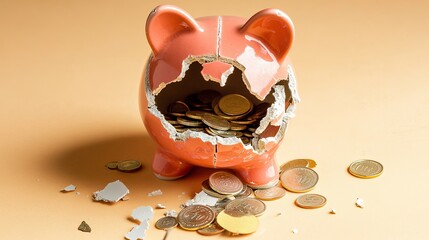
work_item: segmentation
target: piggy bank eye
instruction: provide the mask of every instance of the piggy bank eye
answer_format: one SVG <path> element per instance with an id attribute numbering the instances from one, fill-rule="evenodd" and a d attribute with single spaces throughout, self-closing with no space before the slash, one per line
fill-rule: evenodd
<path id="1" fill-rule="evenodd" d="M 149 43 L 155 56 L 169 39 L 174 35 L 181 34 L 187 32 L 199 31 L 203 31 L 202 29 L 195 20 L 195 19 L 183 10 L 175 6 L 167 5 L 161 5 L 156 8 L 152 11 L 148 17 L 146 24 L 146 35 Z"/>
<path id="2" fill-rule="evenodd" d="M 243 34 L 248 35 L 259 40 L 271 50 L 279 61 L 283 60 L 287 54 L 292 44 L 294 36 L 294 28 L 293 24 L 291 20 L 286 14 L 281 11 L 277 9 L 266 9 L 259 12 L 254 15 L 242 26 L 241 31 Z"/>

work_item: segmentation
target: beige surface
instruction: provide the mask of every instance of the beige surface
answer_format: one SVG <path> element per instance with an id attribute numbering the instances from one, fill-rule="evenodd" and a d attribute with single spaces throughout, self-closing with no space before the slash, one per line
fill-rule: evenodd
<path id="1" fill-rule="evenodd" d="M 178 181 L 168 182 L 156 180 L 150 172 L 150 163 L 155 145 L 146 134 L 138 112 L 137 94 L 140 78 L 149 50 L 144 34 L 145 19 L 150 10 L 164 1 L 44 1 L 0 1 L 0 8 L 0 170 L 0 239 L 120 239 L 136 224 L 127 219 L 137 206 L 164 204 L 169 208 L 179 210 L 179 205 L 200 189 L 199 183 L 210 175 L 211 170 L 201 169 Z M 195 17 L 210 15 L 236 15 L 248 17 L 262 8 L 277 7 L 288 13 L 296 24 L 296 40 L 291 53 L 297 73 L 301 103 L 277 155 L 279 162 L 301 157 L 317 159 L 320 180 L 314 192 L 325 195 L 329 201 L 324 208 L 313 210 L 299 209 L 292 204 L 298 194 L 288 193 L 283 199 L 267 203 L 268 210 L 260 219 L 260 229 L 254 234 L 239 239 L 259 239 L 263 236 L 269 239 L 429 239 L 428 177 L 429 63 L 428 1 L 270 1 L 230 1 L 210 1 L 211 6 L 205 6 L 206 1 L 169 1 L 182 7 Z M 116 179 L 122 180 L 130 189 L 129 201 L 110 205 L 92 202 L 90 195 Z M 357 179 L 345 172 L 349 163 L 360 158 L 376 159 L 385 165 L 385 171 L 381 177 L 369 180 Z M 104 165 L 107 161 L 137 158 L 146 165 L 143 171 L 127 174 L 107 170 Z M 201 239 L 197 233 L 174 229 L 168 239 Z M 83 219 L 94 229 L 90 234 L 76 230 Z M 79 194 L 58 192 L 70 183 L 77 185 Z M 151 227 L 147 239 L 162 239 L 163 232 Z M 365 198 L 366 206 L 363 210 L 353 206 L 357 197 Z M 164 196 L 148 197 L 148 193 L 158 188 L 164 192 Z M 152 225 L 164 210 L 156 210 Z M 338 215 L 327 214 L 331 208 L 336 208 Z M 290 232 L 295 228 L 300 232 L 295 235 Z M 226 238 L 221 236 L 206 239 Z"/>

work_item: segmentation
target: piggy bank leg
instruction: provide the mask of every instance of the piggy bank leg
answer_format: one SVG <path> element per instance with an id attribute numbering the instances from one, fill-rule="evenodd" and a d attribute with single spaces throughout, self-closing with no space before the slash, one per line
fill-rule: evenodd
<path id="1" fill-rule="evenodd" d="M 249 166 L 243 168 L 235 169 L 236 172 L 247 185 L 253 188 L 263 189 L 264 188 L 269 188 L 276 185 L 279 181 L 279 167 L 273 157 L 271 160 L 267 160 L 261 164 L 257 164 Z"/>
<path id="2" fill-rule="evenodd" d="M 191 169 L 193 166 L 158 149 L 155 154 L 152 165 L 153 172 L 155 176 L 163 180 L 173 180 L 185 176 Z"/>

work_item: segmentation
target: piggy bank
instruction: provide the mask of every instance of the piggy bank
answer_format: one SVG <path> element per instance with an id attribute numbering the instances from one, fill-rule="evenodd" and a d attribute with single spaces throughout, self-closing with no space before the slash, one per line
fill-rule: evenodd
<path id="1" fill-rule="evenodd" d="M 279 168 L 275 159 L 275 153 L 284 136 L 289 120 L 293 117 L 296 105 L 299 101 L 293 68 L 287 55 L 294 38 L 294 30 L 293 23 L 287 15 L 278 9 L 265 9 L 247 19 L 231 16 L 214 16 L 195 19 L 183 10 L 175 6 L 163 5 L 157 7 L 149 14 L 146 25 L 146 36 L 152 51 L 146 64 L 141 83 L 139 102 L 141 115 L 147 131 L 158 145 L 152 164 L 153 173 L 160 179 L 171 180 L 185 176 L 193 166 L 232 170 L 249 186 L 255 188 L 268 188 L 279 182 Z"/>

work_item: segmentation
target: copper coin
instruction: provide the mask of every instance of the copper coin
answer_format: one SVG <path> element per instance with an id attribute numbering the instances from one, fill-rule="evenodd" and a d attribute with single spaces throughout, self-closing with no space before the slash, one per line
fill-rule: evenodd
<path id="1" fill-rule="evenodd" d="M 141 168 L 141 162 L 140 162 L 136 160 L 124 160 L 126 161 L 119 162 L 117 167 L 119 171 L 129 172 L 137 170 Z"/>
<path id="2" fill-rule="evenodd" d="M 326 204 L 327 200 L 324 196 L 317 194 L 305 194 L 298 197 L 295 202 L 296 205 L 302 208 L 311 209 L 323 207 Z"/>
<path id="3" fill-rule="evenodd" d="M 234 196 L 237 198 L 244 198 L 249 197 L 255 192 L 251 189 L 253 188 L 251 188 L 246 185 L 244 185 L 243 190 L 238 194 Z"/>
<path id="4" fill-rule="evenodd" d="M 216 115 L 207 113 L 203 115 L 202 120 L 206 125 L 215 129 L 222 130 L 229 130 L 230 126 L 230 123 L 226 120 Z"/>
<path id="5" fill-rule="evenodd" d="M 197 110 L 193 110 L 191 111 L 187 111 L 185 115 L 186 115 L 186 117 L 194 119 L 201 120 L 203 115 L 209 112 L 205 111 Z"/>
<path id="6" fill-rule="evenodd" d="M 181 227 L 186 230 L 197 230 L 206 227 L 212 223 L 215 219 L 216 215 L 215 213 L 210 207 L 202 205 L 190 205 L 179 212 L 177 219 Z"/>
<path id="7" fill-rule="evenodd" d="M 178 224 L 178 222 L 176 218 L 171 216 L 166 216 L 168 217 L 163 217 L 158 220 L 155 224 L 155 227 L 162 230 L 168 230 L 173 228 L 177 226 Z"/>
<path id="8" fill-rule="evenodd" d="M 241 192 L 243 188 L 243 184 L 241 180 L 237 177 L 231 173 L 225 172 L 219 171 L 221 172 L 216 172 L 212 174 L 209 178 L 209 183 L 211 188 L 217 192 L 223 194 L 230 194 L 234 195 L 239 193 Z"/>
<path id="9" fill-rule="evenodd" d="M 203 126 L 203 123 L 200 121 L 196 120 L 192 120 L 181 117 L 178 117 L 177 120 L 178 123 L 184 126 L 191 127 L 198 127 Z"/>
<path id="10" fill-rule="evenodd" d="M 265 211 L 266 210 L 266 206 L 261 200 L 252 198 L 239 198 L 233 200 L 226 205 L 225 209 L 225 213 L 226 213 L 231 216 L 237 217 L 249 215 L 253 215 L 258 216 L 262 215 Z"/>
<path id="11" fill-rule="evenodd" d="M 224 231 L 224 227 L 223 229 L 216 221 L 214 222 L 208 226 L 204 228 L 200 229 L 197 230 L 197 232 L 203 235 L 215 235 L 223 232 Z"/>
<path id="12" fill-rule="evenodd" d="M 212 189 L 209 183 L 209 181 L 208 179 L 202 182 L 202 190 L 207 194 L 214 197 L 222 199 L 229 197 L 230 197 L 234 196 L 230 194 L 229 195 L 223 194 L 221 194 L 217 192 Z"/>
<path id="13" fill-rule="evenodd" d="M 291 160 L 285 163 L 280 166 L 280 171 L 282 172 L 288 169 L 298 167 L 308 167 L 309 163 L 307 159 L 293 159 L 295 160 Z"/>
<path id="14" fill-rule="evenodd" d="M 280 177 L 282 186 L 288 190 L 292 192 L 308 192 L 314 188 L 318 181 L 318 174 L 313 170 L 309 168 L 303 167 L 298 167 L 294 168 L 291 168 L 284 171 Z"/>
<path id="15" fill-rule="evenodd" d="M 255 196 L 259 199 L 264 200 L 275 200 L 281 198 L 286 194 L 286 190 L 285 189 L 280 187 L 275 186 L 270 188 L 264 189 L 259 189 L 254 191 Z"/>

